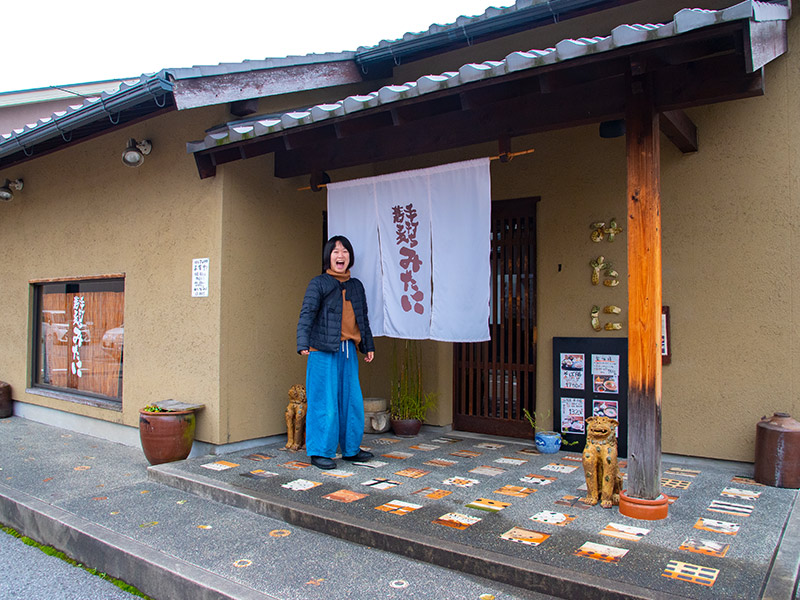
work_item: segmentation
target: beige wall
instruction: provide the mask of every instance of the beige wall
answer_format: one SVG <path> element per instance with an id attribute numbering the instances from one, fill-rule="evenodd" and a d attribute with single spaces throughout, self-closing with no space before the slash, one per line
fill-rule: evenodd
<path id="1" fill-rule="evenodd" d="M 767 96 L 694 109 L 689 113 L 699 128 L 700 152 L 683 155 L 662 136 L 663 301 L 671 307 L 673 361 L 663 369 L 663 448 L 664 452 L 747 461 L 754 460 L 756 424 L 762 415 L 785 410 L 800 419 L 798 334 L 800 307 L 796 290 L 800 266 L 796 253 L 800 189 L 797 173 L 798 101 L 792 91 L 800 71 L 796 52 L 790 52 L 767 66 Z M 517 158 L 510 164 L 492 163 L 493 200 L 539 196 L 537 406 L 545 413 L 552 408 L 552 337 L 557 336 L 626 336 L 627 331 L 594 333 L 588 321 L 592 304 L 627 304 L 625 233 L 613 243 L 594 244 L 589 237 L 589 223 L 616 217 L 624 228 L 626 175 L 624 138 L 602 140 L 595 125 L 515 139 L 513 150 L 536 148 L 533 156 Z M 426 385 L 440 393 L 440 407 L 428 420 L 435 424 L 452 423 L 452 352 L 449 344 L 426 344 Z M 493 144 L 373 165 L 374 174 L 421 167 L 496 153 Z M 614 262 L 621 274 L 622 283 L 614 289 L 591 286 L 589 261 L 601 253 Z M 378 390 L 391 372 L 376 370 L 363 384 Z M 790 22 L 790 49 L 800 43 L 798 19 Z M 346 173 L 334 173 L 334 180 L 347 179 Z M 627 329 L 626 309 L 619 318 Z"/>
<path id="2" fill-rule="evenodd" d="M 0 203 L 0 303 L 5 313 L 0 325 L 0 378 L 12 384 L 14 400 L 30 403 L 133 426 L 138 425 L 138 409 L 152 401 L 168 398 L 207 404 L 198 421 L 198 439 L 209 442 L 218 440 L 219 386 L 221 199 L 222 178 L 200 181 L 192 158 L 185 153 L 185 141 L 221 117 L 216 109 L 183 114 L 171 113 L 1 172 L 0 178 L 25 177 L 25 187 L 10 203 Z M 125 350 L 123 411 L 119 412 L 25 393 L 29 380 L 29 279 L 77 277 L 111 273 L 125 273 Z M 191 260 L 202 257 L 211 258 L 210 297 L 190 298 Z M 141 167 L 132 170 L 121 163 L 121 154 L 129 137 L 152 139 L 154 148 Z"/>
<path id="3" fill-rule="evenodd" d="M 282 433 L 287 387 L 304 379 L 305 361 L 295 353 L 295 327 L 305 286 L 318 271 L 325 195 L 297 191 L 308 179 L 276 180 L 271 155 L 220 166 L 216 178 L 200 180 L 183 144 L 227 117 L 222 107 L 166 115 L 0 173 L 0 178 L 25 177 L 26 187 L 11 203 L 0 204 L 0 299 L 7 316 L 0 323 L 0 378 L 13 384 L 15 399 L 136 426 L 138 408 L 155 399 L 170 397 L 207 403 L 198 421 L 198 438 L 215 444 Z M 797 54 L 793 50 L 767 67 L 767 96 L 690 110 L 699 129 L 700 152 L 683 156 L 662 137 L 663 302 L 672 308 L 673 361 L 663 373 L 663 448 L 665 452 L 752 461 L 756 423 L 761 416 L 780 409 L 800 418 L 799 331 L 797 225 L 800 221 L 797 141 Z M 614 244 L 590 242 L 589 223 L 614 217 L 625 223 L 625 139 L 602 140 L 593 125 L 514 139 L 513 150 L 535 148 L 535 154 L 492 166 L 493 200 L 538 196 L 538 406 L 544 413 L 552 406 L 552 337 L 557 336 L 625 336 L 627 331 L 594 334 L 588 320 L 592 304 L 627 306 L 625 233 Z M 126 272 L 126 345 L 124 410 L 119 413 L 28 394 L 29 279 Z M 428 421 L 442 426 L 452 423 L 452 347 L 426 341 L 424 382 L 441 400 Z M 497 146 L 490 144 L 331 172 L 336 181 L 495 154 Z M 452 67 L 451 61 L 494 58 L 506 49 L 526 49 L 526 40 L 516 37 L 398 70 L 397 81 Z M 388 396 L 392 342 L 379 338 L 375 363 L 361 366 L 362 387 L 366 396 Z M 128 137 L 151 137 L 155 150 L 140 169 L 124 169 L 118 157 Z M 191 258 L 211 257 L 211 296 L 205 300 L 189 298 Z M 600 253 L 613 260 L 623 280 L 615 289 L 591 286 L 589 261 Z M 291 107 L 320 100 L 316 95 L 283 98 Z M 790 49 L 800 43 L 797 18 L 791 24 Z M 80 231 L 79 243 L 69 243 L 71 231 Z"/>

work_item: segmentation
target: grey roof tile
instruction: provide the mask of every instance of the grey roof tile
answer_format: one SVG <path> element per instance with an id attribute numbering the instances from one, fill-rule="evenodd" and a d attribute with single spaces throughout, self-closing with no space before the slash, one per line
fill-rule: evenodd
<path id="1" fill-rule="evenodd" d="M 325 118 L 358 112 L 396 101 L 489 78 L 500 77 L 505 74 L 568 60 L 595 53 L 607 52 L 616 48 L 674 36 L 703 27 L 742 19 L 765 20 L 787 20 L 791 14 L 787 7 L 753 0 L 746 0 L 723 10 L 683 9 L 674 14 L 672 22 L 666 23 L 624 24 L 617 27 L 607 36 L 560 40 L 553 48 L 511 52 L 503 60 L 464 64 L 459 70 L 422 76 L 417 81 L 385 86 L 365 96 L 351 96 L 339 101 L 270 117 L 271 127 L 254 128 L 254 136 L 263 135 L 306 124 Z M 217 128 L 204 139 L 187 143 L 187 151 L 191 153 L 240 140 L 233 128 L 242 126 L 242 121 Z M 518 9 L 524 3 L 520 0 L 512 9 Z M 502 12 L 510 9 L 493 9 Z"/>

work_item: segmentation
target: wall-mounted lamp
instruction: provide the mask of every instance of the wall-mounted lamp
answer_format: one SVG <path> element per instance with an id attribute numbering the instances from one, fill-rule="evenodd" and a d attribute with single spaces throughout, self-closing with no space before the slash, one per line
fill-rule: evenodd
<path id="1" fill-rule="evenodd" d="M 144 156 L 149 155 L 152 149 L 152 145 L 150 140 L 143 140 L 138 142 L 132 138 L 128 141 L 128 145 L 122 154 L 122 161 L 126 166 L 133 167 L 139 167 L 144 161 Z"/>
<path id="2" fill-rule="evenodd" d="M 23 180 L 24 179 L 20 178 L 12 181 L 6 178 L 4 183 L 0 189 L 0 201 L 11 201 L 13 198 L 13 191 L 21 191 L 23 188 Z"/>

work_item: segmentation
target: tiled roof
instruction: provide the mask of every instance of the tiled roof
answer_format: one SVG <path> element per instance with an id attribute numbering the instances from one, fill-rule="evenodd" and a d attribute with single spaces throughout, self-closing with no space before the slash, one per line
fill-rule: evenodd
<path id="1" fill-rule="evenodd" d="M 65 110 L 56 112 L 49 116 L 6 133 L 0 134 L 0 168 L 4 167 L 1 159 L 22 149 L 27 156 L 29 148 L 45 139 L 60 136 L 66 140 L 71 137 L 71 131 L 97 119 L 99 115 L 107 115 L 113 125 L 115 120 L 114 115 L 152 98 L 154 111 L 165 104 L 165 94 L 171 93 L 172 85 L 162 72 L 154 75 L 143 75 L 137 80 L 123 81 L 117 90 L 110 93 L 105 91 L 96 96 L 87 98 L 81 103 L 72 105 Z"/>
<path id="2" fill-rule="evenodd" d="M 456 71 L 449 71 L 436 75 L 426 75 L 414 81 L 396 85 L 388 85 L 366 95 L 354 95 L 329 104 L 321 104 L 300 110 L 229 123 L 208 133 L 203 140 L 187 143 L 187 151 L 192 153 L 337 117 L 448 88 L 458 87 L 475 81 L 498 77 L 515 72 L 565 61 L 583 56 L 605 52 L 622 47 L 675 36 L 700 28 L 737 20 L 750 19 L 757 21 L 786 20 L 790 15 L 789 7 L 753 0 L 747 0 L 723 10 L 683 9 L 674 14 L 673 20 L 667 23 L 619 25 L 607 36 L 561 40 L 554 47 L 514 52 L 499 60 L 465 64 Z"/>

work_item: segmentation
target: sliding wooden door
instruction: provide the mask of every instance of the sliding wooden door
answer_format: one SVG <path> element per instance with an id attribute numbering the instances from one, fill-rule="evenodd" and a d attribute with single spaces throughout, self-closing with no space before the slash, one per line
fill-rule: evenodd
<path id="1" fill-rule="evenodd" d="M 536 409 L 535 373 L 536 369 L 536 206 L 539 198 L 492 202 L 491 260 L 492 270 L 490 320 L 491 341 L 479 343 L 459 343 L 454 345 L 454 428 L 460 430 L 518 437 L 532 437 L 532 429 L 522 414 L 523 407 L 532 412 Z"/>

